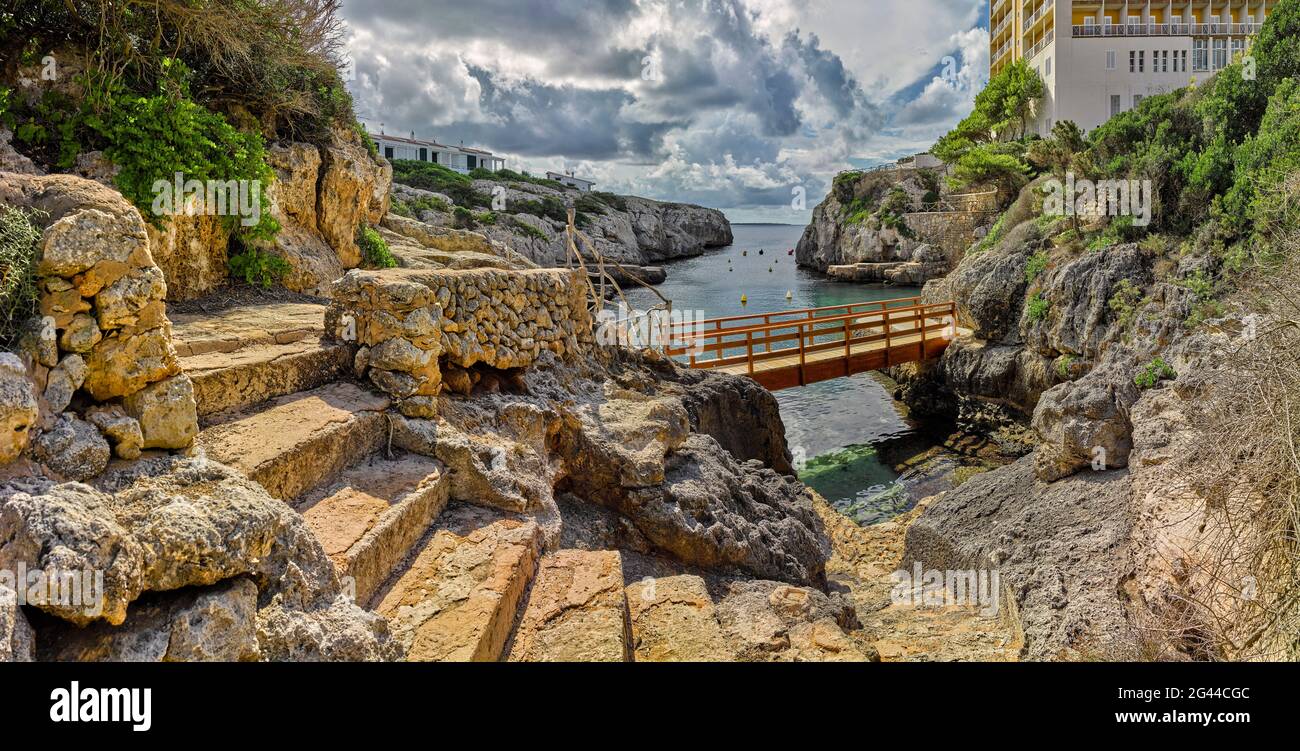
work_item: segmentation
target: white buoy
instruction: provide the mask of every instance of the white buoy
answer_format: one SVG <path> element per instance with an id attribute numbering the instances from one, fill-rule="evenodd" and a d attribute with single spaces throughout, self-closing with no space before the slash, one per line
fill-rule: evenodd
<path id="1" fill-rule="evenodd" d="M 792 300 L 793 296 L 792 291 L 787 291 L 785 298 L 787 300 Z"/>

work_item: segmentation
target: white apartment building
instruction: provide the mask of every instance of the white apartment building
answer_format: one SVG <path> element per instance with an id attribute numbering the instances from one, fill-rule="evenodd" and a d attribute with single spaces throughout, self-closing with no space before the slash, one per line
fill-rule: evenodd
<path id="1" fill-rule="evenodd" d="M 483 150 L 461 146 L 448 146 L 429 140 L 415 139 L 414 134 L 409 138 L 385 134 L 368 134 L 377 146 L 380 154 L 390 161 L 395 159 L 412 160 L 439 164 L 463 174 L 475 169 L 480 168 L 495 172 L 504 168 L 505 160 Z"/>
<path id="2" fill-rule="evenodd" d="M 549 170 L 546 174 L 546 178 L 576 189 L 582 192 L 589 192 L 593 189 L 595 182 L 591 180 L 576 177 L 572 171 L 564 173 L 560 173 Z"/>
<path id="3" fill-rule="evenodd" d="M 1088 132 L 1114 115 L 1134 107 L 1144 98 L 1203 81 L 1244 53 L 1277 0 L 990 0 L 991 76 L 1020 56 L 1044 79 L 1047 94 L 1037 105 L 1028 131 L 1046 135 L 1057 121 L 1071 120 Z"/>

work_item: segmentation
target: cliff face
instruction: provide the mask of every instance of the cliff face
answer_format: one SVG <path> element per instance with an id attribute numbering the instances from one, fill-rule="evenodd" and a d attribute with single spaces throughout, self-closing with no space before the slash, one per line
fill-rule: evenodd
<path id="1" fill-rule="evenodd" d="M 594 200 L 587 194 L 530 183 L 516 183 L 476 180 L 472 189 L 481 194 L 499 197 L 516 210 L 493 212 L 493 219 L 486 222 L 481 209 L 473 209 L 480 214 L 471 229 L 508 246 L 542 266 L 564 266 L 569 255 L 564 223 L 555 216 L 540 216 L 527 210 L 549 199 L 567 205 L 587 195 L 589 197 L 580 207 L 579 228 L 604 257 L 629 266 L 642 266 L 672 259 L 697 256 L 707 249 L 731 244 L 733 237 L 729 222 L 720 211 L 692 205 L 661 202 L 633 196 L 617 196 Z M 395 183 L 393 193 L 395 202 L 414 206 L 413 215 L 422 222 L 436 226 L 452 226 L 457 223 L 453 213 L 456 203 L 448 196 Z M 448 209 L 418 207 L 426 204 L 420 199 L 441 201 Z M 580 248 L 588 256 L 587 248 Z"/>
<path id="2" fill-rule="evenodd" d="M 992 222 L 993 195 L 949 195 L 945 186 L 946 174 L 943 168 L 903 168 L 861 173 L 843 173 L 837 177 L 827 198 L 814 209 L 812 218 L 796 249 L 797 264 L 848 281 L 918 284 L 949 272 L 972 241 L 983 234 Z"/>
<path id="3" fill-rule="evenodd" d="M 1090 250 L 1071 240 L 1067 224 L 1041 221 L 1032 212 L 1031 186 L 1003 217 L 1005 231 L 985 249 L 970 252 L 950 275 L 927 285 L 922 296 L 928 301 L 955 300 L 961 325 L 972 332 L 957 339 L 936 363 L 895 369 L 903 384 L 900 394 L 916 410 L 956 418 L 972 431 L 986 431 L 1010 424 L 1029 428 L 1033 451 L 1014 463 L 983 475 L 933 500 L 908 530 L 904 564 L 942 570 L 973 568 L 998 571 L 1013 594 L 1025 640 L 1024 655 L 1032 659 L 1224 657 L 1224 644 L 1214 639 L 1151 635 L 1178 633 L 1225 616 L 1241 604 L 1204 608 L 1200 594 L 1249 579 L 1249 571 L 1224 572 L 1223 560 L 1240 560 L 1251 535 L 1227 532 L 1239 511 L 1216 511 L 1213 497 L 1198 490 L 1195 405 L 1210 397 L 1231 399 L 1232 379 L 1221 371 L 1225 353 L 1243 342 L 1221 332 L 1239 324 L 1221 321 L 1216 333 L 1198 332 L 1189 322 L 1200 301 L 1192 283 L 1215 268 L 1211 255 L 1176 251 L 1167 243 L 1117 244 Z"/>

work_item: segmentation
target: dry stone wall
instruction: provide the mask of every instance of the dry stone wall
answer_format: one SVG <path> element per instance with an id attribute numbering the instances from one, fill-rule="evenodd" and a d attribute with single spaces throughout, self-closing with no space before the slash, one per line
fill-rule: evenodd
<path id="1" fill-rule="evenodd" d="M 32 456 L 60 476 L 83 481 L 102 472 L 111 450 L 122 458 L 135 458 L 145 448 L 178 449 L 189 447 L 198 430 L 192 384 L 182 371 L 171 341 L 171 327 L 165 312 L 166 281 L 150 252 L 149 236 L 140 213 L 112 188 L 72 175 L 31 176 L 0 172 L 0 201 L 37 211 L 37 220 L 43 227 L 38 263 L 39 317 L 22 336 L 19 354 L 0 375 L 15 407 L 2 417 L 20 422 L 30 415 L 30 403 L 19 396 L 27 388 L 37 397 L 38 416 L 28 439 Z M 23 451 L 17 440 L 0 452 L 5 459 Z M 15 363 L 21 363 L 26 377 L 19 377 Z"/>
<path id="2" fill-rule="evenodd" d="M 459 270 L 394 269 L 373 271 L 353 270 L 334 284 L 326 322 L 327 332 L 336 339 L 357 343 L 356 371 L 397 399 L 398 410 L 410 417 L 429 417 L 436 413 L 436 397 L 444 386 L 465 394 L 473 388 L 478 366 L 505 372 L 530 367 L 546 350 L 562 357 L 574 352 L 592 337 L 583 286 L 577 272 L 563 269 L 512 270 L 483 268 Z"/>

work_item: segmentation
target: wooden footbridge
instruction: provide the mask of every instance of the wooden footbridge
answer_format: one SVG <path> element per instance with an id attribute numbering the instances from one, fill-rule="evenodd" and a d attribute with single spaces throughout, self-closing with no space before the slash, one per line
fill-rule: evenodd
<path id="1" fill-rule="evenodd" d="M 905 363 L 938 358 L 957 334 L 955 306 L 952 302 L 925 304 L 917 297 L 835 306 L 733 316 L 675 324 L 672 344 L 664 352 L 697 369 L 714 370 L 751 377 L 770 390 L 794 387 Z"/>

